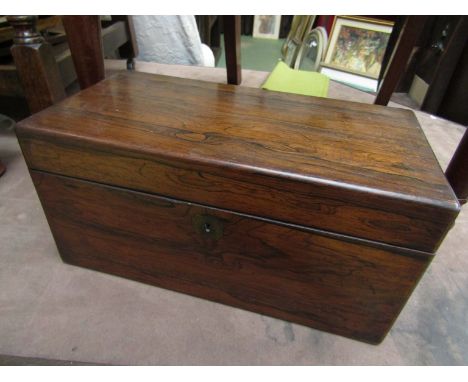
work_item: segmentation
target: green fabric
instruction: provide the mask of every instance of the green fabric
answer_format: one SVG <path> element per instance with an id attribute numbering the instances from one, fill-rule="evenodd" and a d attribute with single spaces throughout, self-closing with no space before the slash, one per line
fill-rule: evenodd
<path id="1" fill-rule="evenodd" d="M 304 71 L 292 69 L 282 61 L 279 61 L 273 71 L 272 71 L 262 87 L 263 89 L 311 96 L 324 97 L 328 96 L 329 79 L 326 75 L 316 72 Z"/>
<path id="2" fill-rule="evenodd" d="M 241 35 L 241 66 L 243 70 L 245 69 L 270 72 L 273 70 L 278 61 L 281 57 L 281 48 L 285 40 L 286 39 L 277 39 L 254 38 L 250 36 Z M 222 50 L 216 65 L 218 67 L 226 68 L 225 63 L 225 59 L 224 38 L 220 39 Z"/>

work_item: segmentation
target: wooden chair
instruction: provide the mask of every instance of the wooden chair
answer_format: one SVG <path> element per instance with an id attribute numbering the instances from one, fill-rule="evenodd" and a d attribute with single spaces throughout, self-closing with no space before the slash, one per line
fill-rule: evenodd
<path id="1" fill-rule="evenodd" d="M 111 20 L 105 20 L 101 23 L 99 16 L 62 16 L 61 21 L 59 16 L 40 19 L 36 16 L 9 16 L 7 19 L 12 28 L 0 28 L 0 43 L 12 38 L 14 43 L 11 48 L 14 64 L 0 65 L 0 95 L 25 97 L 31 113 L 35 113 L 65 98 L 67 87 L 77 78 L 81 89 L 85 89 L 101 80 L 105 77 L 104 62 L 104 55 L 109 55 L 118 48 L 121 57 L 127 58 L 127 69 L 134 69 L 134 58 L 139 54 L 131 16 L 111 16 Z M 229 84 L 241 84 L 240 46 L 240 35 L 241 23 L 240 16 L 223 16 L 227 79 Z M 57 25 L 62 22 L 66 32 L 68 43 L 66 48 L 57 49 L 38 32 Z M 5 171 L 5 167 L 0 161 L 0 176 Z"/>
<path id="2" fill-rule="evenodd" d="M 374 104 L 386 106 L 390 99 L 406 69 L 406 66 L 412 54 L 414 48 L 424 28 L 428 16 L 408 16 L 404 17 L 400 17 L 395 24 L 390 37 L 387 50 L 384 57 L 383 64 L 383 69 L 379 79 L 380 84 Z"/>
<path id="3" fill-rule="evenodd" d="M 118 48 L 121 57 L 127 58 L 127 69 L 134 69 L 134 58 L 139 54 L 131 16 L 112 16 L 111 20 L 101 23 L 100 16 L 63 16 L 61 20 L 66 32 L 68 43 L 67 48 L 58 55 L 52 46 L 38 31 L 38 16 L 10 16 L 6 18 L 13 28 L 3 34 L 13 38 L 14 43 L 11 50 L 15 65 L 9 65 L 6 69 L 5 81 L 1 81 L 3 93 L 8 95 L 25 96 L 31 113 L 35 113 L 65 98 L 67 86 L 77 78 L 80 88 L 84 89 L 105 78 L 104 55 L 109 55 Z M 241 84 L 240 45 L 240 16 L 223 16 L 228 84 Z M 59 16 L 54 16 L 46 22 L 41 19 L 40 29 L 57 25 Z M 0 173 L 5 172 L 5 166 L 0 163 Z M 7 35 L 11 32 L 12 36 Z"/>
<path id="4" fill-rule="evenodd" d="M 6 18 L 11 26 L 0 28 L 0 42 L 7 43 L 8 39 L 15 41 L 10 51 L 14 62 L 4 62 L 0 67 L 0 96 L 9 97 L 26 98 L 31 113 L 36 112 L 64 97 L 78 78 L 67 38 L 62 24 L 66 24 L 60 16 L 53 16 L 42 18 L 35 16 L 10 16 Z M 99 25 L 100 36 L 102 36 L 102 50 L 104 55 L 113 57 L 118 49 L 121 58 L 126 58 L 128 67 L 132 67 L 135 58 L 138 53 L 131 17 L 125 16 L 111 16 L 110 20 L 105 20 Z M 38 31 L 48 30 L 47 34 L 43 37 Z M 2 52 L 4 57 L 8 52 Z M 31 89 L 35 89 L 34 93 Z"/>
<path id="5" fill-rule="evenodd" d="M 75 66 L 81 88 L 83 89 L 103 79 L 104 77 L 104 67 L 102 49 L 102 44 L 99 33 L 99 26 L 96 20 L 96 16 L 66 16 L 63 20 L 69 39 L 70 49 L 74 58 Z M 240 45 L 240 16 L 223 16 L 224 34 L 227 77 L 227 82 L 231 84 L 241 84 Z M 89 65 L 92 61 L 93 65 Z"/>
<path id="6" fill-rule="evenodd" d="M 99 17 L 81 16 L 76 18 L 72 16 L 52 16 L 39 19 L 35 16 L 10 16 L 6 17 L 11 27 L 0 27 L 0 43 L 6 43 L 13 38 L 14 44 L 11 48 L 11 52 L 14 62 L 0 65 L 0 96 L 11 98 L 15 101 L 25 96 L 30 113 L 35 113 L 65 98 L 67 94 L 67 88 L 75 82 L 78 76 L 80 87 L 84 88 L 104 77 L 103 55 L 112 56 L 117 49 L 122 57 L 127 59 L 127 68 L 132 69 L 134 65 L 134 59 L 138 53 L 135 35 L 131 17 L 127 16 L 113 16 L 108 20 L 104 20 L 101 27 L 101 21 Z M 83 40 L 90 35 L 89 29 L 98 34 L 101 46 L 99 52 L 95 48 L 89 49 L 83 49 L 83 44 L 95 42 L 89 39 Z M 60 27 L 62 20 L 66 30 L 71 31 L 68 36 L 63 33 L 57 33 L 46 39 L 38 31 Z M 0 161 L 0 176 L 5 172 L 6 168 Z M 76 33 L 77 27 L 81 27 L 88 33 Z M 20 113 L 21 118 L 27 111 L 24 104 Z M 72 55 L 69 45 L 73 47 L 74 55 Z M 99 56 L 88 56 L 93 53 Z"/>
<path id="7" fill-rule="evenodd" d="M 112 22 L 104 22 L 103 29 L 98 16 L 62 16 L 62 22 L 67 34 L 68 44 L 68 49 L 64 59 L 55 59 L 51 45 L 37 31 L 37 16 L 8 16 L 8 20 L 15 31 L 14 42 L 11 51 L 16 65 L 15 74 L 20 79 L 22 87 L 15 85 L 16 94 L 20 93 L 24 94 L 33 113 L 53 104 L 66 96 L 65 89 L 71 81 L 77 77 L 81 90 L 99 81 L 105 77 L 103 57 L 118 48 L 121 56 L 127 58 L 127 69 L 134 69 L 134 59 L 138 54 L 136 40 L 131 17 L 127 16 L 112 16 Z M 223 16 L 223 20 L 225 32 L 224 36 L 226 49 L 226 62 L 228 82 L 232 84 L 240 84 L 241 80 L 240 51 L 240 16 Z M 11 84 L 4 89 L 11 92 L 13 86 Z"/>

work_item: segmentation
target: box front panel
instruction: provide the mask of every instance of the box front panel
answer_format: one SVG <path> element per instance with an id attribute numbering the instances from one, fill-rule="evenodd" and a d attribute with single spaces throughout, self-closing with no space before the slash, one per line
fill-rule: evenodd
<path id="1" fill-rule="evenodd" d="M 357 243 L 347 242 L 304 229 L 299 229 L 279 223 L 157 196 L 39 172 L 31 171 L 32 176 L 62 258 L 69 263 L 94 269 L 283 319 L 372 343 L 382 341 L 433 256 L 412 256 Z"/>
<path id="2" fill-rule="evenodd" d="M 86 180 L 158 194 L 237 212 L 250 214 L 276 220 L 407 248 L 433 253 L 452 224 L 456 212 L 446 210 L 437 206 L 382 195 L 372 192 L 354 192 L 325 184 L 313 185 L 299 181 L 272 176 L 246 175 L 228 168 L 223 168 L 220 175 L 218 165 L 199 167 L 191 161 L 172 162 L 167 159 L 154 161 L 141 152 L 134 153 L 115 149 L 106 145 L 99 150 L 94 147 L 76 146 L 69 139 L 67 143 L 21 137 L 20 141 L 24 156 L 30 168 Z"/>

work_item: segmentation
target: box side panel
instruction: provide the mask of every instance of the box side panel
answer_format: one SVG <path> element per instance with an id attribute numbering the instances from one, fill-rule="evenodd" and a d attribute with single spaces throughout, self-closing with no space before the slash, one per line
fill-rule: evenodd
<path id="1" fill-rule="evenodd" d="M 305 325 L 367 342 L 376 343 L 382 340 L 396 318 L 433 256 L 404 256 L 394 252 L 343 241 L 286 226 L 212 208 L 36 171 L 30 171 L 62 258 L 69 263 L 105 272 Z"/>

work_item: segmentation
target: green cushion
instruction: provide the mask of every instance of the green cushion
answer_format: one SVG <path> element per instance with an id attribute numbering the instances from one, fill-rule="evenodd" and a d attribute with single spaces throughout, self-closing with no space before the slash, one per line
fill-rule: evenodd
<path id="1" fill-rule="evenodd" d="M 282 61 L 280 60 L 265 82 L 262 87 L 264 89 L 276 91 L 292 93 L 311 96 L 324 97 L 328 96 L 329 79 L 326 75 L 316 72 L 296 70 L 291 68 Z"/>

